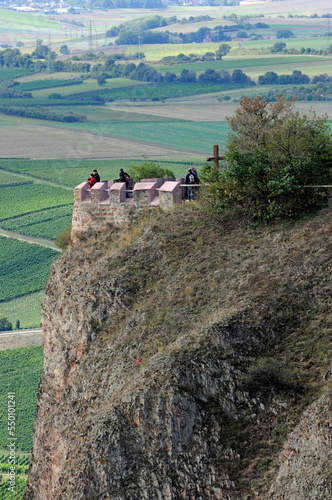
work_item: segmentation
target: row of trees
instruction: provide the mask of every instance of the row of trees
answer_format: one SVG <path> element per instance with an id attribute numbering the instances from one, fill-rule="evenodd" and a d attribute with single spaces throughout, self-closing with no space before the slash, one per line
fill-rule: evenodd
<path id="1" fill-rule="evenodd" d="M 7 90 L 1 90 L 0 93 L 0 98 L 31 98 L 33 97 L 31 93 L 32 92 L 23 92 L 19 91 L 9 88 L 5 89 Z"/>
<path id="2" fill-rule="evenodd" d="M 197 32 L 183 33 L 170 33 L 169 31 L 159 32 L 150 31 L 152 29 L 169 25 L 180 21 L 174 16 L 167 18 L 160 16 L 153 16 L 151 17 L 130 21 L 116 27 L 113 27 L 105 33 L 109 37 L 118 37 L 115 43 L 118 45 L 137 45 L 139 37 L 143 44 L 168 43 L 200 43 L 208 37 L 214 42 L 223 41 L 223 40 L 230 41 L 231 37 L 228 33 L 246 29 L 251 29 L 255 28 L 259 29 L 270 28 L 267 24 L 259 22 L 255 24 L 251 24 L 237 19 L 233 25 L 220 25 L 213 28 L 201 27 Z M 202 20 L 202 18 L 209 18 L 209 16 L 196 16 L 186 22 L 197 22 Z"/>
<path id="3" fill-rule="evenodd" d="M 258 77 L 258 83 L 261 85 L 270 85 L 277 84 L 275 85 L 296 84 L 306 84 L 310 82 L 309 76 L 304 74 L 298 70 L 294 70 L 291 75 L 277 75 L 277 73 L 270 71 L 266 72 L 265 74 Z"/>
<path id="4" fill-rule="evenodd" d="M 306 86 L 308 87 L 300 86 L 292 86 L 280 89 L 275 86 L 274 90 L 269 90 L 265 97 L 271 102 L 276 101 L 280 95 L 281 95 L 284 100 L 289 100 L 296 99 L 296 101 L 320 101 L 331 100 L 332 90 L 332 83 L 325 83 L 319 82 L 314 85 Z M 227 97 L 226 95 L 223 100 Z"/>
<path id="5" fill-rule="evenodd" d="M 306 48 L 302 47 L 301 49 L 287 48 L 287 47 L 286 43 L 279 41 L 278 41 L 270 49 L 271 53 L 278 53 L 300 55 L 306 54 L 317 55 L 328 55 L 332 54 L 332 45 L 330 45 L 324 51 L 323 49 L 319 50 L 311 48 Z"/>
<path id="6" fill-rule="evenodd" d="M 212 69 L 208 69 L 197 77 L 195 72 L 184 69 L 179 76 L 172 72 L 168 72 L 163 75 L 155 70 L 155 69 L 142 62 L 137 66 L 133 63 L 125 64 L 112 64 L 105 73 L 102 73 L 103 77 L 101 85 L 105 84 L 107 78 L 127 78 L 141 81 L 161 83 L 192 83 L 209 84 L 213 83 L 228 84 L 254 85 L 254 83 L 242 70 L 238 69 L 235 70 L 231 73 L 224 70 L 216 71 Z"/>
<path id="7" fill-rule="evenodd" d="M 70 113 L 66 113 L 53 112 L 40 108 L 36 109 L 35 107 L 32 108 L 28 107 L 10 106 L 2 105 L 0 108 L 0 112 L 7 115 L 18 116 L 22 116 L 32 118 L 63 122 L 71 123 L 74 122 L 82 122 L 86 121 L 86 116 L 78 114 Z"/>
<path id="8" fill-rule="evenodd" d="M 191 23 L 208 21 L 213 19 L 207 15 L 191 16 L 187 19 L 185 18 L 179 19 L 175 16 L 166 17 L 158 15 L 153 16 L 145 17 L 138 18 L 116 26 L 114 26 L 106 32 L 106 36 L 110 38 L 118 36 L 120 32 L 129 31 L 139 31 L 137 30 L 145 31 L 157 28 L 162 27 L 168 26 L 176 23 L 183 24 L 187 24 Z"/>

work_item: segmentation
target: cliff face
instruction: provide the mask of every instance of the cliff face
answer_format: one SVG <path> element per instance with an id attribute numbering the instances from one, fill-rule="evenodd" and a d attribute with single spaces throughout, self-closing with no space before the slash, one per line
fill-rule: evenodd
<path id="1" fill-rule="evenodd" d="M 323 406 L 325 420 L 331 422 L 331 400 L 328 393 L 329 376 L 322 377 L 330 365 L 331 333 L 328 326 L 330 271 L 331 215 L 327 210 L 309 221 L 270 229 L 248 229 L 241 221 L 211 220 L 189 209 L 166 216 L 155 214 L 123 230 L 113 228 L 102 233 L 88 233 L 53 265 L 43 307 L 43 339 L 45 366 L 40 385 L 34 432 L 34 447 L 25 499 L 202 499 L 287 498 L 291 499 L 330 498 L 316 495 L 316 491 L 328 492 L 331 428 L 325 424 L 324 431 L 316 431 L 321 443 L 317 449 L 304 440 L 305 423 L 299 423 L 304 409 L 311 402 L 312 429 Z M 309 457 L 315 448 L 325 459 L 292 462 L 291 447 L 306 451 L 297 455 Z M 281 454 L 288 433 L 296 427 Z M 291 476 L 292 487 L 284 487 Z M 326 396 L 316 402 L 322 391 Z"/>

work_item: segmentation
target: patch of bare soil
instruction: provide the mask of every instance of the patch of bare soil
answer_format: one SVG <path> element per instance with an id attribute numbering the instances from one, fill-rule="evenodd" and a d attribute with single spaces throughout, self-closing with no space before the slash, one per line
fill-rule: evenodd
<path id="1" fill-rule="evenodd" d="M 38 345 L 42 345 L 41 335 L 40 333 L 26 334 L 14 334 L 14 333 L 7 336 L 0 337 L 0 350 L 13 349 L 23 347 L 28 347 Z"/>

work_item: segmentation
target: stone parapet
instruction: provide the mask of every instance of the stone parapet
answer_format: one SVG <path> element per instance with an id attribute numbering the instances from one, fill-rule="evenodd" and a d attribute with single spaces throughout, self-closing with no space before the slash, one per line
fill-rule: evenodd
<path id="1" fill-rule="evenodd" d="M 83 182 L 75 188 L 73 213 L 72 222 L 72 235 L 78 234 L 90 229 L 101 229 L 108 224 L 119 226 L 126 225 L 136 213 L 147 208 L 160 206 L 163 210 L 170 210 L 174 205 L 182 203 L 182 188 L 180 186 L 182 179 L 174 180 L 174 178 L 155 178 L 153 179 L 144 179 L 135 184 L 133 191 L 130 191 L 130 198 L 126 190 L 126 184 L 114 180 L 98 182 L 90 190 L 87 182 Z"/>
<path id="2" fill-rule="evenodd" d="M 169 210 L 175 206 L 173 205 L 180 204 L 182 201 L 183 196 L 182 194 L 181 181 L 166 181 L 159 189 L 159 205 L 161 209 L 165 210 Z"/>
<path id="3" fill-rule="evenodd" d="M 153 180 L 152 181 L 148 180 L 144 180 L 135 184 L 133 192 L 135 207 L 137 210 L 141 210 L 150 206 L 154 199 L 158 196 L 157 187 L 158 183 Z"/>

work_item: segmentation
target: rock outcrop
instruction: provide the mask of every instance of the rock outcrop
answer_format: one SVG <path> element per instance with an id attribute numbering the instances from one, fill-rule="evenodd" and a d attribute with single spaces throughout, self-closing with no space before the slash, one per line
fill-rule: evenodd
<path id="1" fill-rule="evenodd" d="M 270 490 L 269 499 L 282 499 L 286 500 L 311 498 L 317 500 L 326 500 L 332 497 L 332 403 L 331 392 L 318 400 L 305 411 L 300 423 L 290 435 L 282 450 L 281 456 L 282 464 Z"/>
<path id="2" fill-rule="evenodd" d="M 330 439 L 331 401 L 327 395 L 300 419 L 306 404 L 318 398 L 312 386 L 324 391 L 328 383 L 321 375 L 327 370 L 330 336 L 327 323 L 329 304 L 329 249 L 331 230 L 328 210 L 309 222 L 271 230 L 246 228 L 241 221 L 210 220 L 190 210 L 164 215 L 155 213 L 125 229 L 110 228 L 101 234 L 87 233 L 53 265 L 43 306 L 42 324 L 45 365 L 40 385 L 34 430 L 34 448 L 24 500 L 143 499 L 228 499 L 263 498 L 304 500 L 324 498 L 329 490 L 330 471 L 327 464 L 331 457 Z M 283 462 L 278 473 L 278 455 L 289 431 L 296 429 L 283 449 Z M 310 415 L 317 420 L 321 408 L 323 423 L 314 432 Z M 309 428 L 312 438 L 306 440 L 305 433 Z M 312 472 L 305 477 L 302 472 L 309 468 Z M 324 349 L 324 358 L 317 349 Z"/>

